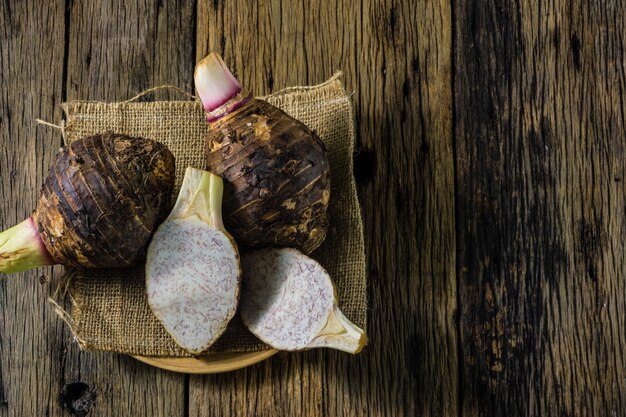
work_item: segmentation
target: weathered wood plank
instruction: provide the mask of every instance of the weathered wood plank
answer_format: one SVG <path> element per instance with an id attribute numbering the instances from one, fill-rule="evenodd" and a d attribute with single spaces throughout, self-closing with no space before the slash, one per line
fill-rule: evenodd
<path id="1" fill-rule="evenodd" d="M 44 4 L 18 2 L 12 3 L 4 2 L 0 8 L 0 228 L 5 229 L 28 217 L 34 209 L 40 185 L 47 172 L 47 164 L 51 161 L 61 142 L 58 132 L 37 126 L 34 119 L 41 118 L 52 120 L 61 116 L 57 106 L 62 101 L 64 46 L 64 1 L 54 1 Z M 61 371 L 58 359 L 68 333 L 47 302 L 53 284 L 40 284 L 38 276 L 48 276 L 52 282 L 52 267 L 8 276 L 0 273 L 0 403 L 0 416 L 31 416 L 58 412 L 60 408 L 58 400 Z"/>
<path id="2" fill-rule="evenodd" d="M 455 2 L 455 91 L 458 187 L 457 226 L 462 355 L 462 411 L 465 416 L 601 416 L 622 416 L 626 409 L 626 318 L 625 197 L 625 132 L 624 93 L 626 81 L 624 28 L 626 13 L 624 1 L 595 3 L 591 8 L 577 3 L 520 1 L 468 2 Z"/>
<path id="3" fill-rule="evenodd" d="M 312 84 L 328 78 L 336 68 L 344 71 L 346 90 L 355 92 L 354 99 L 359 151 L 356 170 L 364 216 L 370 275 L 370 346 L 357 357 L 328 351 L 281 355 L 249 369 L 221 376 L 190 377 L 190 416 L 200 416 L 211 410 L 215 415 L 254 416 L 285 415 L 394 415 L 457 415 L 457 357 L 454 315 L 456 304 L 453 155 L 452 146 L 451 11 L 449 2 L 368 2 L 305 3 L 283 2 L 198 2 L 196 60 L 212 50 L 220 52 L 242 80 L 254 93 L 262 94 L 291 85 Z"/>
<path id="4" fill-rule="evenodd" d="M 134 2 L 118 1 L 104 2 L 72 1 L 69 13 L 70 18 L 68 52 L 67 99 L 85 99 L 107 101 L 125 100 L 143 89 L 162 84 L 173 84 L 190 90 L 193 84 L 194 48 L 194 19 L 195 5 L 192 1 Z M 89 416 L 118 416 L 122 415 L 145 416 L 183 416 L 185 411 L 186 377 L 151 368 L 128 357 L 112 354 L 81 353 L 75 344 L 70 344 L 63 363 L 64 381 L 79 380 L 96 388 L 96 401 Z M 157 97 L 167 97 L 167 94 L 158 93 Z"/>

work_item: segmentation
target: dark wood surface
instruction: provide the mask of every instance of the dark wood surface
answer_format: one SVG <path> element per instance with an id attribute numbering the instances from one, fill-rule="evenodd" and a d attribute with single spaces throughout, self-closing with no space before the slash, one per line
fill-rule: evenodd
<path id="1" fill-rule="evenodd" d="M 625 29 L 626 11 L 624 1 L 600 3 L 593 7 L 561 2 L 512 1 L 486 2 L 460 2 L 455 12 L 454 74 L 457 201 L 456 210 L 458 295 L 461 363 L 460 381 L 462 409 L 466 415 L 626 416 L 626 273 L 625 240 L 626 122 L 624 108 L 626 80 Z"/>
<path id="2" fill-rule="evenodd" d="M 340 0 L 336 2 L 159 1 L 147 2 L 66 0 L 45 2 L 4 1 L 0 8 L 0 226 L 6 229 L 31 213 L 47 168 L 62 142 L 57 130 L 35 125 L 35 119 L 61 120 L 60 103 L 71 99 L 123 100 L 146 88 L 168 82 L 193 93 L 193 66 L 207 51 L 219 51 L 248 88 L 261 95 L 290 85 L 317 84 L 341 69 L 354 106 L 357 140 L 355 170 L 365 226 L 369 276 L 369 346 L 358 356 L 323 350 L 278 355 L 250 368 L 223 375 L 187 376 L 156 370 L 122 355 L 82 352 L 47 301 L 61 271 L 57 266 L 0 278 L 0 416 L 124 416 L 626 416 L 626 225 L 625 6 L 623 1 L 599 2 L 592 7 L 562 2 Z M 64 407 L 60 399 L 77 398 L 73 409 Z"/>

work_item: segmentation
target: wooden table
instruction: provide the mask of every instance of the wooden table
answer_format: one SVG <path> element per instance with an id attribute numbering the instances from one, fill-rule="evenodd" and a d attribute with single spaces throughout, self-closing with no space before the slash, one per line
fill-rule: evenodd
<path id="1" fill-rule="evenodd" d="M 340 69 L 353 100 L 358 138 L 355 169 L 364 218 L 369 271 L 369 346 L 358 356 L 318 350 L 300 354 L 281 354 L 248 369 L 216 376 L 188 376 L 160 371 L 121 355 L 81 352 L 47 301 L 62 269 L 54 267 L 0 279 L 0 416 L 69 416 L 58 398 L 75 396 L 80 406 L 74 415 L 105 416 L 626 416 L 626 154 L 626 9 L 624 0 L 600 2 L 592 6 L 556 1 L 317 1 L 155 1 L 151 2 L 56 0 L 47 2 L 5 1 L 0 9 L 0 225 L 6 229 L 32 212 L 43 177 L 62 140 L 57 130 L 35 125 L 35 119 L 61 120 L 60 103 L 70 99 L 123 100 L 148 87 L 169 83 L 193 93 L 193 64 L 211 50 L 220 52 L 246 84 L 259 95 L 291 85 L 319 83 Z"/>

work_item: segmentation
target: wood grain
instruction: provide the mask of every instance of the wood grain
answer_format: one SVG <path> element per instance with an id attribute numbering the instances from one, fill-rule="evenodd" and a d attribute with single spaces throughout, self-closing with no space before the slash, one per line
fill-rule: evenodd
<path id="1" fill-rule="evenodd" d="M 54 1 L 48 4 L 4 3 L 0 8 L 0 124 L 0 229 L 12 226 L 30 215 L 34 209 L 40 184 L 61 142 L 60 134 L 36 125 L 35 118 L 54 120 L 60 117 L 58 106 L 62 100 L 64 51 L 63 47 L 64 27 L 64 2 Z M 52 285 L 45 283 L 53 279 L 52 267 L 38 270 L 0 278 L 0 405 L 0 416 L 29 416 L 51 414 L 60 414 L 59 384 L 63 374 L 59 360 L 70 334 L 46 302 Z"/>
<path id="2" fill-rule="evenodd" d="M 310 352 L 293 355 L 278 355 L 265 363 L 227 375 L 190 378 L 190 416 L 200 416 L 209 408 L 217 415 L 394 416 L 457 415 L 457 361 L 454 313 L 456 302 L 453 153 L 452 146 L 451 14 L 448 2 L 374 2 L 298 3 L 285 1 L 263 2 L 198 2 L 196 60 L 210 51 L 219 51 L 247 87 L 259 95 L 288 86 L 318 83 L 331 76 L 334 70 L 342 70 L 347 91 L 353 91 L 359 151 L 356 170 L 364 216 L 370 276 L 370 345 L 356 358 L 337 352 Z"/>
<path id="3" fill-rule="evenodd" d="M 479 2 L 457 2 L 455 13 L 455 92 L 458 186 L 457 227 L 462 358 L 461 395 L 464 416 L 500 416 L 618 416 L 626 413 L 626 298 L 625 219 L 624 104 L 625 70 L 624 1 L 606 2 L 590 7 L 553 1 Z"/>

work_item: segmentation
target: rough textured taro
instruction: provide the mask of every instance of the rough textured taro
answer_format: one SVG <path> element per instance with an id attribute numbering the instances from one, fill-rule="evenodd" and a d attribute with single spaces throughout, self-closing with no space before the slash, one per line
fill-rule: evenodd
<path id="1" fill-rule="evenodd" d="M 315 133 L 303 124 L 267 102 L 252 98 L 232 75 L 217 54 L 211 54 L 197 65 L 195 73 L 196 86 L 205 108 L 209 122 L 207 168 L 228 180 L 224 202 L 225 224 L 239 243 L 249 247 L 283 246 L 300 248 L 304 253 L 309 253 L 319 246 L 325 238 L 328 224 L 327 209 L 330 193 L 330 179 L 328 159 L 324 145 Z"/>
<path id="2" fill-rule="evenodd" d="M 245 254 L 242 258 L 243 286 L 240 312 L 244 323 L 253 334 L 266 343 L 277 349 L 292 351 L 315 347 L 329 347 L 352 353 L 360 352 L 365 343 L 365 334 L 342 314 L 336 303 L 334 287 L 328 274 L 319 263 L 296 250 L 286 249 L 264 249 Z"/>
<path id="3" fill-rule="evenodd" d="M 44 265 L 61 264 L 84 268 L 123 267 L 132 265 L 143 259 L 147 245 L 157 225 L 162 221 L 170 207 L 171 195 L 174 184 L 175 161 L 171 153 L 163 144 L 147 139 L 109 133 L 100 135 L 90 136 L 74 142 L 63 150 L 57 157 L 43 186 L 37 206 L 31 218 L 0 234 L 0 272 L 13 272 Z"/>
<path id="4" fill-rule="evenodd" d="M 210 347 L 224 331 L 236 310 L 239 294 L 240 269 L 237 249 L 232 238 L 224 229 L 221 216 L 222 179 L 205 171 L 188 168 L 175 206 L 170 215 L 158 229 L 149 247 L 146 262 L 146 287 L 150 308 L 176 342 L 184 349 L 193 354 L 198 354 Z"/>

